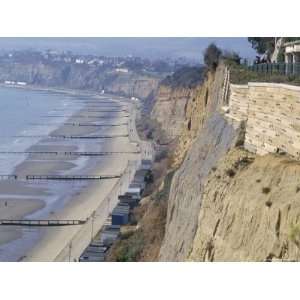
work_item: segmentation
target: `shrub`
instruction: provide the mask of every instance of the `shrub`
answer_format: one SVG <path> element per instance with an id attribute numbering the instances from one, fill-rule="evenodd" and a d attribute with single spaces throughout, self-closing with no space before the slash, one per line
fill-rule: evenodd
<path id="1" fill-rule="evenodd" d="M 216 70 L 217 66 L 218 66 L 219 62 L 222 52 L 214 43 L 211 43 L 206 49 L 204 53 L 204 62 L 210 70 Z"/>
<path id="2" fill-rule="evenodd" d="M 128 236 L 127 240 L 125 236 L 122 244 L 118 250 L 116 254 L 116 261 L 123 262 L 132 262 L 137 261 L 140 254 L 144 246 L 144 237 L 142 232 L 140 231 L 139 231 L 134 234 Z"/>
<path id="3" fill-rule="evenodd" d="M 272 206 L 272 202 L 269 200 L 265 202 L 265 205 L 270 208 Z"/>
<path id="4" fill-rule="evenodd" d="M 195 87 L 202 81 L 204 73 L 204 68 L 202 67 L 194 67 L 184 66 L 175 71 L 172 75 L 167 76 L 161 83 L 167 86 L 176 87 L 192 88 Z"/>
<path id="5" fill-rule="evenodd" d="M 224 51 L 222 55 L 222 57 L 226 62 L 230 64 L 230 63 L 234 63 L 239 65 L 241 61 L 241 58 L 238 53 L 237 53 L 233 51 Z"/>
<path id="6" fill-rule="evenodd" d="M 229 177 L 234 177 L 236 173 L 235 172 L 233 169 L 228 169 L 227 168 L 226 173 Z"/>
<path id="7" fill-rule="evenodd" d="M 300 85 L 300 77 L 294 76 L 292 75 L 288 76 L 281 74 L 280 74 L 274 70 L 271 75 L 271 73 L 259 72 L 253 71 L 247 68 L 247 66 L 239 65 L 235 63 L 231 62 L 231 63 L 226 62 L 227 66 L 231 67 L 230 68 L 230 82 L 233 84 L 246 84 L 249 82 L 265 82 L 280 83 L 284 83 L 296 85 Z"/>
<path id="8" fill-rule="evenodd" d="M 269 187 L 264 187 L 263 186 L 262 191 L 264 194 L 269 194 L 271 190 Z"/>
<path id="9" fill-rule="evenodd" d="M 168 154 L 168 152 L 165 148 L 164 150 L 161 150 L 156 153 L 155 158 L 155 162 L 159 162 L 164 159 L 167 158 Z"/>

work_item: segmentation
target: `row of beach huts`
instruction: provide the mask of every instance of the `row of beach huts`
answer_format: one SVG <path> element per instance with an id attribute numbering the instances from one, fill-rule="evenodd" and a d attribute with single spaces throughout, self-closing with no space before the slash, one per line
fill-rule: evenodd
<path id="1" fill-rule="evenodd" d="M 114 242 L 120 238 L 121 226 L 129 224 L 131 221 L 132 210 L 138 205 L 142 197 L 146 184 L 152 180 L 152 160 L 142 160 L 140 167 L 135 173 L 133 179 L 125 193 L 118 196 L 118 204 L 113 210 L 111 214 L 107 219 L 104 225 L 81 255 L 79 259 L 80 262 L 103 262 L 106 258 L 107 252 Z"/>

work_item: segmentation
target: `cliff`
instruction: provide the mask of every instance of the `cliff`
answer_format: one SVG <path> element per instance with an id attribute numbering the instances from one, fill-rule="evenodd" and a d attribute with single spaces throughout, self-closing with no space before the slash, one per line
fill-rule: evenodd
<path id="1" fill-rule="evenodd" d="M 155 96 L 155 102 L 151 114 L 151 119 L 157 123 L 162 131 L 160 138 L 164 143 L 167 143 L 176 140 L 177 142 L 182 135 L 182 131 L 185 124 L 189 131 L 193 132 L 196 130 L 195 126 L 197 122 L 191 122 L 191 115 L 198 112 L 194 107 L 195 102 L 196 104 L 196 99 L 201 91 L 201 84 L 203 80 L 204 69 L 200 68 L 184 67 L 175 72 L 172 76 L 169 76 L 161 82 L 158 91 Z"/>
<path id="2" fill-rule="evenodd" d="M 160 178 L 147 198 L 142 200 L 141 211 L 134 232 L 121 248 L 123 257 L 137 249 L 133 260 L 146 261 L 158 260 L 163 261 L 299 261 L 300 241 L 300 207 L 298 199 L 300 191 L 298 145 L 298 116 L 300 93 L 299 88 L 280 84 L 258 83 L 251 83 L 242 86 L 230 85 L 227 68 L 221 63 L 215 72 L 208 72 L 203 80 L 192 86 L 183 86 L 164 81 L 161 84 L 155 97 L 151 117 L 153 121 L 159 124 L 162 134 L 158 136 L 168 145 L 169 153 L 162 161 L 156 160 L 154 167 L 155 178 Z"/>
<path id="3" fill-rule="evenodd" d="M 140 74 L 134 72 L 120 73 L 107 69 L 96 66 L 84 64 L 69 64 L 61 62 L 57 63 L 32 62 L 28 63 L 22 63 L 2 62 L 0 65 L 0 82 L 8 81 L 22 81 L 28 84 L 45 87 L 54 87 L 100 91 L 103 89 L 108 93 L 113 93 L 130 97 L 133 96 L 144 99 L 151 95 L 156 89 L 161 79 L 158 75 Z"/>
<path id="4" fill-rule="evenodd" d="M 198 87 L 193 100 L 187 102 L 186 110 L 175 153 L 175 160 L 178 167 L 173 178 L 168 199 L 167 217 L 164 237 L 160 251 L 159 260 L 167 261 L 299 261 L 300 243 L 300 208 L 297 200 L 300 189 L 298 177 L 300 164 L 293 156 L 293 146 L 297 144 L 297 119 L 296 115 L 300 94 L 296 87 L 270 84 L 249 84 L 249 87 L 231 87 L 229 106 L 224 94 L 225 67 L 221 65 L 214 74 L 210 72 L 202 85 Z M 260 140 L 251 146 L 253 135 Z M 188 122 L 195 125 L 193 132 L 189 132 L 191 126 L 187 126 Z M 267 154 L 277 148 L 281 154 Z M 273 131 L 281 133 L 280 137 L 273 135 Z M 272 147 L 267 147 L 268 142 Z"/>
<path id="5" fill-rule="evenodd" d="M 185 260 L 191 249 L 192 245 L 198 226 L 198 220 L 203 194 L 203 189 L 209 173 L 217 164 L 220 159 L 225 155 L 227 151 L 237 143 L 239 136 L 239 130 L 230 125 L 218 110 L 223 105 L 222 100 L 222 89 L 225 69 L 224 66 L 220 66 L 215 74 L 209 74 L 205 82 L 201 87 L 197 97 L 190 103 L 189 116 L 190 123 L 195 124 L 195 137 L 189 134 L 189 128 L 183 128 L 181 140 L 175 153 L 186 152 L 185 157 L 182 163 L 178 162 L 179 168 L 173 177 L 168 204 L 166 231 L 160 254 L 160 260 L 165 261 L 177 261 Z"/>
<path id="6" fill-rule="evenodd" d="M 209 175 L 203 190 L 202 204 L 199 213 L 197 231 L 192 244 L 192 250 L 188 256 L 189 260 L 198 261 L 284 261 L 299 260 L 299 240 L 300 234 L 299 219 L 300 215 L 299 194 L 300 189 L 299 182 L 300 164 L 284 156 L 271 155 L 257 156 L 241 149 L 234 149 L 224 156 L 214 172 Z"/>

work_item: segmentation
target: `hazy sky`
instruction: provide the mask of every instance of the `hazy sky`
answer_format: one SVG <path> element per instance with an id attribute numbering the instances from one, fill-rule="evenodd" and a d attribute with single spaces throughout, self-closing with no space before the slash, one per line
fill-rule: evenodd
<path id="1" fill-rule="evenodd" d="M 239 53 L 242 57 L 249 58 L 253 58 L 255 53 L 248 42 L 246 38 L 169 38 L 125 38 L 120 38 L 0 38 L 0 50 L 23 49 L 32 49 L 43 50 L 48 49 L 65 50 L 69 50 L 75 53 L 82 54 L 91 54 L 113 56 L 117 56 L 132 55 L 153 58 L 166 57 L 171 57 L 173 58 L 183 56 L 202 62 L 202 53 L 209 43 L 214 42 L 220 47 L 229 50 L 233 50 Z"/>

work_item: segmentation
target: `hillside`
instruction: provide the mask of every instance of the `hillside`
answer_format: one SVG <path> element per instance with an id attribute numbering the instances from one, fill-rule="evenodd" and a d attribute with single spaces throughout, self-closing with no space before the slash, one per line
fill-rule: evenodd
<path id="1" fill-rule="evenodd" d="M 136 245 L 138 234 L 143 234 L 143 239 L 139 239 L 139 247 L 133 260 L 150 261 L 299 261 L 300 238 L 300 207 L 297 200 L 300 189 L 299 170 L 299 162 L 295 154 L 299 146 L 297 142 L 298 120 L 289 125 L 289 120 L 298 109 L 300 94 L 300 89 L 285 85 L 256 84 L 241 86 L 231 85 L 229 97 L 224 97 L 226 66 L 221 63 L 215 72 L 208 72 L 197 85 L 192 87 L 174 86 L 162 82 L 155 97 L 151 117 L 152 121 L 159 124 L 161 132 L 159 136 L 165 141 L 169 151 L 167 158 L 168 163 L 157 162 L 154 167 L 154 171 L 161 170 L 156 177 L 157 183 L 150 195 L 143 200 L 136 228 L 127 242 L 125 253 Z M 272 130 L 282 133 L 281 138 L 276 138 Z M 260 115 L 260 107 L 268 107 L 264 111 L 265 117 Z M 282 112 L 282 123 L 276 120 Z"/>
<path id="2" fill-rule="evenodd" d="M 158 74 L 142 73 L 134 71 L 127 72 L 118 72 L 111 68 L 105 68 L 94 65 L 57 62 L 50 62 L 39 60 L 23 60 L 14 62 L 3 60 L 0 64 L 0 82 L 11 81 L 18 81 L 25 82 L 30 85 L 45 87 L 49 87 L 101 91 L 104 89 L 107 93 L 111 93 L 130 97 L 134 96 L 146 100 L 157 87 L 162 77 Z"/>

